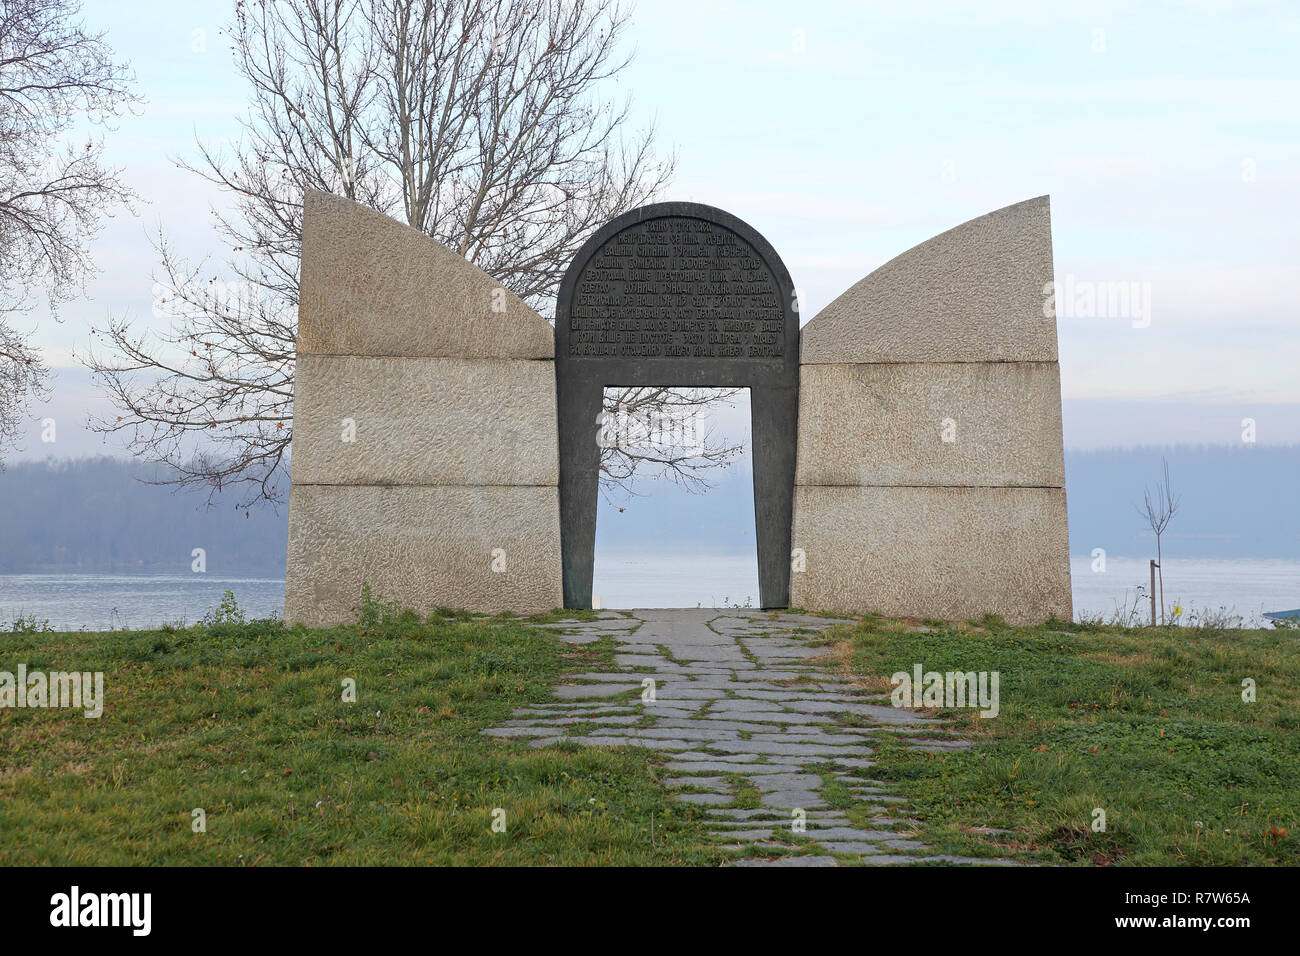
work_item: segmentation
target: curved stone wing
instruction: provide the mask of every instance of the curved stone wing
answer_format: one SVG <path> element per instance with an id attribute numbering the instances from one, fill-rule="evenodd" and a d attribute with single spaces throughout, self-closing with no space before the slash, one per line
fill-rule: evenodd
<path id="1" fill-rule="evenodd" d="M 552 327 L 485 272 L 431 238 L 349 200 L 316 191 L 305 195 L 292 455 L 285 619 L 326 626 L 352 620 L 363 582 L 383 597 L 427 613 L 440 606 L 526 613 L 546 611 L 561 604 L 556 411 Z"/>
<path id="2" fill-rule="evenodd" d="M 1072 613 L 1048 197 L 1038 197 L 980 217 L 915 246 L 856 283 L 803 328 L 793 546 L 805 569 L 792 577 L 792 603 L 809 609 L 959 620 L 995 613 L 1014 623 L 1039 623 L 1052 615 L 1067 620 Z"/>
<path id="3" fill-rule="evenodd" d="M 298 338 L 298 353 L 407 356 L 541 359 L 553 357 L 553 332 L 549 323 L 481 269 L 432 238 L 354 201 L 309 189 L 304 198 Z"/>
<path id="4" fill-rule="evenodd" d="M 833 301 L 801 329 L 803 364 L 860 362 L 1057 361 L 1055 316 L 1050 297 L 1053 279 L 1049 197 L 1043 196 L 1014 204 L 969 221 L 917 245 L 879 267 Z"/>

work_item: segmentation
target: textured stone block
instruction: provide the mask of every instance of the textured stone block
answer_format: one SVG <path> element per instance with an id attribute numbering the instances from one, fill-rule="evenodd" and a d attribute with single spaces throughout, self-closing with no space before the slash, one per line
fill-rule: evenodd
<path id="1" fill-rule="evenodd" d="M 806 485 L 889 485 L 1064 486 L 1059 369 L 1055 363 L 955 363 L 951 364 L 910 364 L 804 365 L 801 374 L 796 483 Z"/>
<path id="2" fill-rule="evenodd" d="M 554 364 L 549 361 L 482 359 L 370 357 L 302 355 L 297 364 L 292 469 L 295 484 L 556 485 L 558 477 Z M 355 422 L 355 441 L 343 442 L 344 418 Z"/>
<path id="3" fill-rule="evenodd" d="M 491 613 L 510 610 L 526 615 L 547 611 L 562 604 L 558 499 L 557 487 L 400 487 L 295 485 L 291 489 L 285 618 L 290 622 L 322 627 L 354 620 L 362 583 L 369 583 L 374 593 L 427 614 L 440 605 Z M 505 571 L 493 571 L 494 549 L 503 549 Z"/>
<path id="4" fill-rule="evenodd" d="M 347 355 L 446 356 L 493 358 L 552 358 L 554 349 L 551 325 L 482 270 L 433 239 L 353 201 L 310 190 L 304 200 L 298 339 L 298 352 Z"/>
<path id="5" fill-rule="evenodd" d="M 793 547 L 804 552 L 807 570 L 792 574 L 792 605 L 820 611 L 967 620 L 992 612 L 1015 624 L 1041 623 L 1053 614 L 1062 619 L 1072 618 L 1065 494 L 1064 489 L 1025 488 L 981 488 L 835 487 L 797 486 L 795 497 Z"/>
<path id="6" fill-rule="evenodd" d="M 1049 200 L 1046 195 L 1010 206 L 969 221 L 916 246 L 884 264 L 833 301 L 802 329 L 802 362 L 807 363 L 874 362 L 1051 361 L 1057 360 L 1055 316 L 1044 316 L 1045 289 L 1053 280 Z"/>

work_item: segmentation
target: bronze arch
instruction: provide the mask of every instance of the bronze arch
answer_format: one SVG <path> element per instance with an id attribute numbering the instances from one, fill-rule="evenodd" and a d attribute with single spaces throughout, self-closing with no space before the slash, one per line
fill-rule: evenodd
<path id="1" fill-rule="evenodd" d="M 788 607 L 799 377 L 799 324 L 793 284 L 776 251 L 755 229 L 721 209 L 696 203 L 672 202 L 644 206 L 609 221 L 579 250 L 560 284 L 555 325 L 555 359 L 559 447 L 559 485 L 564 604 L 568 608 L 591 607 L 599 465 L 598 422 L 606 386 L 749 387 L 751 395 L 755 518 L 761 607 Z"/>

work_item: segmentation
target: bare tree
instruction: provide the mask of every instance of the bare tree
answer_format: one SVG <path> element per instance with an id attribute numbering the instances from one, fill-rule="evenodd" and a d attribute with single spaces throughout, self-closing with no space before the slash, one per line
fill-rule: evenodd
<path id="1" fill-rule="evenodd" d="M 1144 506 L 1138 510 L 1147 522 L 1156 538 L 1157 550 L 1157 558 L 1156 563 L 1159 574 L 1160 623 L 1165 624 L 1165 607 L 1163 597 L 1163 579 L 1162 536 L 1179 507 L 1181 496 L 1175 496 L 1172 491 L 1167 460 L 1162 459 L 1164 479 L 1162 483 L 1157 483 L 1154 493 L 1148 488 L 1144 488 Z"/>
<path id="2" fill-rule="evenodd" d="M 0 452 L 17 441 L 30 401 L 44 398 L 47 392 L 45 382 L 48 370 L 39 352 L 29 346 L 27 338 L 0 316 Z"/>
<path id="3" fill-rule="evenodd" d="M 79 10 L 76 0 L 0 0 L 0 453 L 16 439 L 29 401 L 42 396 L 48 369 L 28 338 L 11 323 L 14 316 L 32 310 L 38 293 L 44 291 L 51 316 L 57 316 L 58 305 L 80 294 L 94 268 L 88 247 L 111 208 L 134 197 L 119 179 L 119 171 L 103 164 L 103 139 L 71 140 L 70 133 L 78 123 L 104 124 L 137 101 L 128 67 L 115 62 L 102 33 L 89 33 L 77 19 Z"/>
<path id="4" fill-rule="evenodd" d="M 87 356 L 121 414 L 92 425 L 104 433 L 123 433 L 134 453 L 174 466 L 177 483 L 244 484 L 250 500 L 279 497 L 291 434 L 302 194 L 307 189 L 330 191 L 402 219 L 478 265 L 543 314 L 549 314 L 559 279 L 581 244 L 606 220 L 657 195 L 672 172 L 673 160 L 655 158 L 652 129 L 628 134 L 628 105 L 601 98 L 600 90 L 627 65 L 618 52 L 629 15 L 612 0 L 306 0 L 290 4 L 238 4 L 234 26 L 235 62 L 252 89 L 252 103 L 230 157 L 200 144 L 200 162 L 188 168 L 223 190 L 233 200 L 230 213 L 214 213 L 218 232 L 230 246 L 232 283 L 218 284 L 209 264 L 182 261 L 160 238 L 160 299 L 175 319 L 169 332 L 152 338 L 134 333 L 128 319 L 113 319 L 102 331 L 111 354 Z M 716 442 L 707 455 L 656 463 L 674 474 L 724 456 Z"/>
<path id="5" fill-rule="evenodd" d="M 710 426 L 701 432 L 702 409 L 731 405 L 743 389 L 733 388 L 708 389 L 629 386 L 607 390 L 600 440 L 600 469 L 602 490 L 609 495 L 616 490 L 632 495 L 634 482 L 643 469 L 657 476 L 665 477 L 693 492 L 707 490 L 710 471 L 730 465 L 744 449 L 744 443 L 718 436 Z"/>

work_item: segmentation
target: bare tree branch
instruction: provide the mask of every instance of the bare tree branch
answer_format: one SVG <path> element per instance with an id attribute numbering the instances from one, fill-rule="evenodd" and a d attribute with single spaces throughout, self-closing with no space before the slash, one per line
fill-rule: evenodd
<path id="1" fill-rule="evenodd" d="M 67 134 L 81 121 L 104 125 L 139 101 L 131 89 L 133 79 L 126 65 L 115 63 L 102 33 L 88 33 L 77 19 L 79 8 L 75 0 L 0 0 L 0 453 L 15 441 L 30 401 L 44 396 L 48 370 L 29 338 L 11 325 L 13 314 L 32 310 L 37 292 L 44 292 L 51 316 L 57 317 L 58 305 L 81 294 L 94 266 L 88 250 L 106 215 L 120 202 L 128 205 L 135 196 L 119 180 L 119 170 L 104 166 L 102 138 L 71 142 Z"/>
<path id="2" fill-rule="evenodd" d="M 120 417 L 91 424 L 101 431 L 121 434 L 136 455 L 174 465 L 178 483 L 244 484 L 251 499 L 281 495 L 290 440 L 302 197 L 306 188 L 334 192 L 398 218 L 463 255 L 548 318 L 562 273 L 584 241 L 607 220 L 658 195 L 672 173 L 674 159 L 655 157 L 653 129 L 631 132 L 628 105 L 604 99 L 601 91 L 627 64 L 619 54 L 629 14 L 613 0 L 303 0 L 297 3 L 237 4 L 233 31 L 236 65 L 251 88 L 251 106 L 228 156 L 199 143 L 197 163 L 184 165 L 231 196 L 233 211 L 213 214 L 217 231 L 230 248 L 225 285 L 205 265 L 183 262 L 160 237 L 159 293 L 173 322 L 169 332 L 145 339 L 123 320 L 99 329 L 106 351 L 85 358 L 115 402 Z M 656 453 L 634 464 L 616 449 L 607 458 L 607 477 L 617 485 L 640 470 L 703 478 L 703 470 L 731 459 L 738 448 L 714 442 L 703 456 Z M 685 400 L 652 390 L 664 407 L 680 410 Z M 717 398 L 712 391 L 696 390 L 698 408 Z M 196 447 L 205 449 L 197 464 L 188 457 Z"/>
<path id="3" fill-rule="evenodd" d="M 617 490 L 628 496 L 634 494 L 634 481 L 639 477 L 665 478 L 697 493 L 708 489 L 708 477 L 715 469 L 727 467 L 744 451 L 744 442 L 722 440 L 712 428 L 700 428 L 704 410 L 729 405 L 744 389 L 719 389 L 648 387 L 625 387 L 606 391 L 600 446 L 601 487 L 610 501 Z"/>

